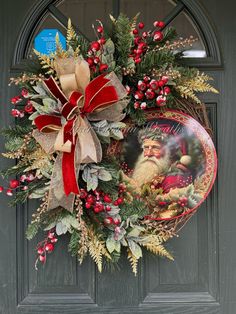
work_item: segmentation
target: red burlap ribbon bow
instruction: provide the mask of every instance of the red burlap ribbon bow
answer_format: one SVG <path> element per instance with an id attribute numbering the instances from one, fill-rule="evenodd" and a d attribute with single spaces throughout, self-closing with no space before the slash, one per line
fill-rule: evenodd
<path id="1" fill-rule="evenodd" d="M 60 113 L 56 115 L 42 114 L 35 118 L 34 122 L 39 132 L 34 134 L 35 138 L 48 153 L 47 142 L 53 143 L 53 151 L 60 151 L 62 155 L 59 154 L 54 165 L 54 170 L 51 181 L 51 198 L 58 198 L 58 203 L 53 200 L 49 205 L 49 209 L 59 205 L 63 206 L 69 210 L 72 210 L 72 198 L 68 195 L 80 193 L 77 181 L 78 167 L 80 163 L 100 162 L 102 158 L 102 151 L 100 142 L 96 134 L 90 124 L 88 118 L 92 120 L 102 120 L 110 117 L 110 121 L 116 121 L 120 119 L 122 110 L 127 103 L 121 105 L 119 100 L 126 96 L 126 91 L 114 73 L 104 74 L 97 77 L 90 82 L 88 73 L 89 69 L 84 60 L 77 63 L 73 60 L 75 66 L 78 66 L 78 72 L 74 74 L 59 75 L 60 80 L 63 91 L 59 86 L 52 76 L 43 82 L 50 94 L 61 103 Z M 75 79 L 80 83 L 80 73 L 84 73 L 88 76 L 81 82 L 80 86 L 75 84 Z M 63 182 L 63 196 L 60 187 L 56 186 L 60 183 L 60 178 Z M 71 90 L 75 88 L 78 90 Z"/>

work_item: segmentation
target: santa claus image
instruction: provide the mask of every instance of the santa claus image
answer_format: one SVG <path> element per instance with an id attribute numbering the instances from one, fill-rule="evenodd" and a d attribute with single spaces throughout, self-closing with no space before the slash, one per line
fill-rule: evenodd
<path id="1" fill-rule="evenodd" d="M 164 193 L 168 193 L 171 189 L 184 187 L 192 183 L 192 176 L 189 167 L 191 163 L 191 158 L 186 151 L 186 144 L 181 134 L 176 134 L 175 130 L 169 125 L 161 124 L 159 125 L 155 125 L 139 132 L 138 139 L 142 149 L 142 151 L 133 169 L 132 178 L 137 186 L 141 188 L 144 184 L 150 184 L 154 188 L 161 188 Z"/>

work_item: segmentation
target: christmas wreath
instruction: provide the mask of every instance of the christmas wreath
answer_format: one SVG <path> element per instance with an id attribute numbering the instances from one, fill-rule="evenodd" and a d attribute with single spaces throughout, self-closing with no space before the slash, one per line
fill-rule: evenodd
<path id="1" fill-rule="evenodd" d="M 15 125 L 1 131 L 7 139 L 5 157 L 17 160 L 17 165 L 1 171 L 2 177 L 17 176 L 9 181 L 9 188 L 1 187 L 1 192 L 6 189 L 6 194 L 13 197 L 10 205 L 25 202 L 29 199 L 38 199 L 42 202 L 33 215 L 26 233 L 28 239 L 32 239 L 41 229 L 47 233 L 37 247 L 36 269 L 39 262 L 45 263 L 48 253 L 52 252 L 60 236 L 69 233 L 69 250 L 81 262 L 88 253 L 102 272 L 102 262 L 117 263 L 124 249 L 136 275 L 137 265 L 144 249 L 173 260 L 172 256 L 164 246 L 165 242 L 175 236 L 207 196 L 215 179 L 216 169 L 216 156 L 214 146 L 209 135 L 211 131 L 204 106 L 196 94 L 200 92 L 217 92 L 209 83 L 210 77 L 196 69 L 185 67 L 183 61 L 184 52 L 197 40 L 192 37 L 185 39 L 178 38 L 175 29 L 168 27 L 161 21 L 154 21 L 152 30 L 144 31 L 144 22 L 137 23 L 138 16 L 131 19 L 122 14 L 116 19 L 111 16 L 111 28 L 106 32 L 101 21 L 97 21 L 97 26 L 93 26 L 97 39 L 90 43 L 81 33 L 77 35 L 69 19 L 67 33 L 67 49 L 63 49 L 57 35 L 55 52 L 46 56 L 36 51 L 30 62 L 30 69 L 10 81 L 21 88 L 21 94 L 12 98 L 11 102 L 15 107 L 10 111 L 16 119 Z"/>

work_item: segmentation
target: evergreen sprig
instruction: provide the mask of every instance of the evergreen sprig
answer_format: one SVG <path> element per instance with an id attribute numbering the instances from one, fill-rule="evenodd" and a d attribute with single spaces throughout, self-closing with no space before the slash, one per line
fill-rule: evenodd
<path id="1" fill-rule="evenodd" d="M 78 254 L 79 246 L 79 242 L 80 236 L 78 231 L 74 229 L 71 235 L 70 240 L 68 245 L 68 249 L 72 256 L 77 256 Z"/>
<path id="2" fill-rule="evenodd" d="M 146 205 L 142 200 L 134 198 L 132 202 L 131 203 L 125 202 L 122 204 L 120 214 L 122 218 L 122 220 L 126 220 L 130 217 L 134 215 L 137 215 L 138 219 L 142 219 L 145 215 L 147 215 L 149 211 Z"/>
<path id="3" fill-rule="evenodd" d="M 127 67 L 130 51 L 133 42 L 132 29 L 132 22 L 124 14 L 120 14 L 118 18 L 114 23 L 114 30 L 113 32 L 114 36 L 113 40 L 115 45 L 115 58 L 117 61 L 117 65 L 121 67 L 121 68 L 126 67 Z"/>

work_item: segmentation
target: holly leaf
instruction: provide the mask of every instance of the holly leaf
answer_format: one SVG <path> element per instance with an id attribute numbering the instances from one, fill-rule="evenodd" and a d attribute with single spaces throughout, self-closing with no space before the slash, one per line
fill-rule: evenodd
<path id="1" fill-rule="evenodd" d="M 60 221 L 60 223 L 59 221 L 56 225 L 56 231 L 57 235 L 61 235 L 67 233 L 68 230 L 67 226 Z"/>
<path id="2" fill-rule="evenodd" d="M 45 88 L 44 88 L 42 83 L 38 83 L 34 86 L 31 87 L 36 91 L 38 97 L 38 95 L 43 96 L 47 95 Z"/>
<path id="3" fill-rule="evenodd" d="M 72 227 L 76 229 L 80 228 L 79 227 L 79 223 L 77 219 L 71 215 L 68 215 L 64 217 L 63 218 L 61 221 L 69 230 Z"/>
<path id="4" fill-rule="evenodd" d="M 106 241 L 106 246 L 109 252 L 110 253 L 111 253 L 115 250 L 116 244 L 116 242 L 113 237 L 108 237 Z"/>
<path id="5" fill-rule="evenodd" d="M 131 251 L 134 256 L 138 259 L 141 257 L 142 257 L 142 250 L 140 246 L 135 242 L 133 240 L 127 239 L 128 240 L 128 244 Z"/>
<path id="6" fill-rule="evenodd" d="M 145 228 L 140 226 L 135 226 L 127 235 L 127 237 L 135 237 L 135 238 L 139 237 L 140 233 L 145 230 Z"/>
<path id="7" fill-rule="evenodd" d="M 108 171 L 103 168 L 100 168 L 100 169 L 98 173 L 98 178 L 103 181 L 108 181 L 112 180 L 112 176 L 111 175 Z"/>

